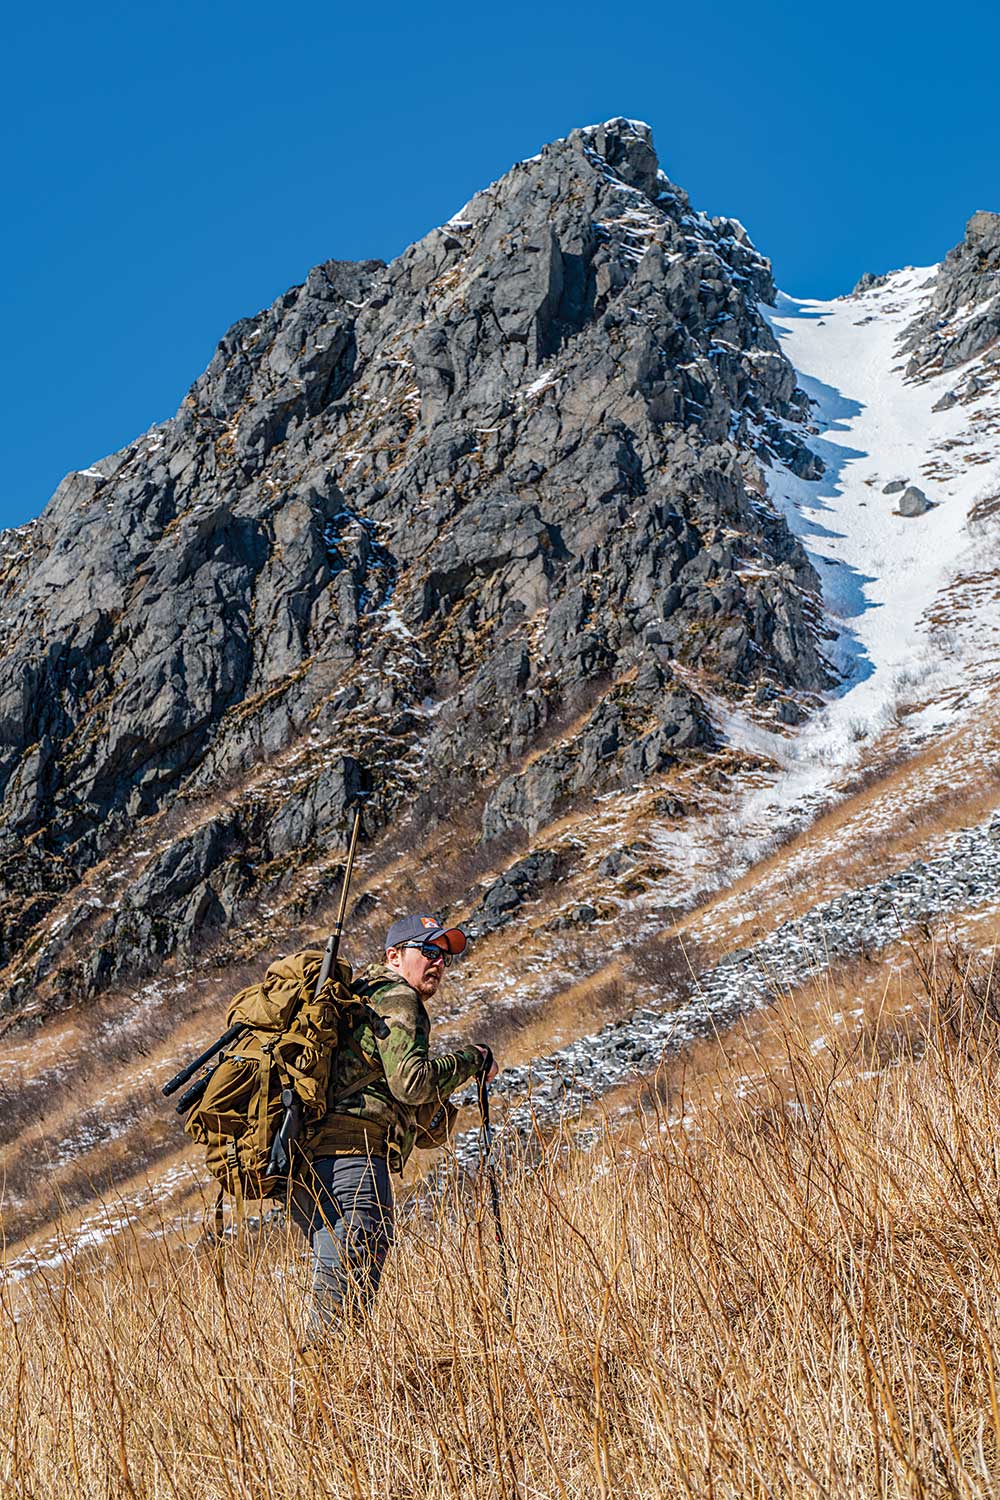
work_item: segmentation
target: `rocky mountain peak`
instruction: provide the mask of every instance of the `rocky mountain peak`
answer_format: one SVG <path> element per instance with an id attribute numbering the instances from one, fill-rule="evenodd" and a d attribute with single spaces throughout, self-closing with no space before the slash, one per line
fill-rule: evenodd
<path id="1" fill-rule="evenodd" d="M 990 262 L 995 270 L 1000 256 L 1000 213 L 984 210 L 977 210 L 970 218 L 966 227 L 965 246 L 979 246 L 990 258 Z"/>
<path id="2" fill-rule="evenodd" d="M 474 806 L 486 840 L 519 828 L 533 838 L 579 799 L 641 785 L 714 753 L 713 696 L 767 703 L 826 686 L 816 574 L 766 494 L 761 467 L 776 460 L 807 476 L 822 470 L 795 432 L 808 407 L 757 305 L 775 295 L 769 265 L 735 220 L 706 218 L 660 171 L 648 126 L 619 119 L 576 131 L 512 170 L 391 263 L 326 261 L 263 311 L 232 326 L 172 420 L 60 485 L 39 523 L 0 553 L 0 876 L 0 951 L 9 1006 L 93 990 L 237 928 L 252 914 L 305 914 L 337 875 L 334 856 L 352 794 L 367 789 L 371 838 L 406 811 L 431 819 Z"/>
<path id="3" fill-rule="evenodd" d="M 653 202 L 657 200 L 664 186 L 670 187 L 660 169 L 654 145 L 651 127 L 647 123 L 617 117 L 601 124 L 585 127 L 571 133 L 568 139 L 571 145 L 582 144 L 584 150 L 596 153 L 625 183 L 641 192 Z"/>

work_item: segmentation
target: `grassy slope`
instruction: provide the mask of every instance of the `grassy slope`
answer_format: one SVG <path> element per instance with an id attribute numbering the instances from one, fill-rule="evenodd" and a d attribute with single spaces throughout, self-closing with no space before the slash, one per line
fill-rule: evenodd
<path id="1" fill-rule="evenodd" d="M 889 742 L 878 755 L 867 783 L 732 885 L 674 924 L 670 908 L 656 905 L 657 879 L 640 860 L 614 887 L 622 907 L 616 925 L 551 931 L 552 909 L 568 900 L 567 882 L 558 883 L 547 899 L 527 906 L 513 925 L 476 944 L 441 994 L 435 1037 L 441 1047 L 471 1036 L 490 1040 L 504 1063 L 521 1063 L 685 983 L 702 967 L 821 899 L 899 868 L 951 830 L 988 816 L 1000 796 L 994 756 L 999 713 L 991 708 L 900 764 Z M 159 1095 L 159 1084 L 222 1028 L 227 997 L 260 971 L 261 960 L 216 969 L 206 961 L 185 973 L 169 965 L 154 983 L 54 1017 L 41 1030 L 25 1029 L 4 1039 L 0 1144 L 3 1230 L 10 1246 L 48 1236 L 59 1206 L 88 1216 L 100 1191 L 141 1192 L 143 1174 L 176 1170 L 185 1158 L 179 1123 Z M 360 872 L 357 891 L 380 890 L 383 904 L 350 932 L 349 957 L 377 948 L 383 906 L 421 905 L 420 892 L 438 902 L 490 878 L 522 850 L 512 847 L 491 867 L 475 842 L 475 816 L 465 826 L 441 831 L 418 852 L 371 851 Z M 655 788 L 642 796 L 584 809 L 554 836 L 586 840 L 596 854 L 643 839 L 654 825 L 650 804 Z M 584 899 L 613 884 L 593 873 L 580 877 L 571 898 Z M 648 886 L 636 895 L 637 870 Z"/>
<path id="2" fill-rule="evenodd" d="M 958 955 L 913 951 L 910 1013 L 876 994 L 847 1027 L 841 1020 L 854 975 L 815 1000 L 831 1024 L 825 1047 L 797 1021 L 798 1005 L 782 1001 L 723 1046 L 709 1044 L 605 1122 L 592 1152 L 565 1152 L 554 1143 L 539 1169 L 514 1168 L 503 1185 L 516 1305 L 514 1330 L 504 1327 L 490 1224 L 481 1201 L 454 1198 L 404 1227 L 373 1321 L 346 1327 L 292 1408 L 288 1381 L 303 1308 L 303 1264 L 283 1241 L 228 1248 L 221 1264 L 170 1239 L 115 1243 L 110 1260 L 63 1267 L 4 1291 L 0 1303 L 0 1492 L 54 1500 L 76 1495 L 210 1497 L 415 1496 L 974 1496 L 994 1494 L 1000 1449 L 997 1359 L 1000 1354 L 1000 1145 L 994 1105 L 1000 1073 L 989 973 Z"/>

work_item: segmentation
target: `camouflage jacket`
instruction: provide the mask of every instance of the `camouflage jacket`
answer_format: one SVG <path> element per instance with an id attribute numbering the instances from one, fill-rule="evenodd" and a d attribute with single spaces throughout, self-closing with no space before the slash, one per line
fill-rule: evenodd
<path id="1" fill-rule="evenodd" d="M 480 1052 L 470 1045 L 434 1058 L 429 1055 L 430 1018 L 422 1000 L 395 970 L 384 964 L 373 964 L 354 979 L 352 991 L 362 1005 L 352 1027 L 340 1036 L 328 1092 L 328 1112 L 305 1142 L 312 1156 L 354 1154 L 389 1155 L 390 1165 L 400 1171 L 414 1147 L 424 1148 L 445 1143 L 457 1112 L 448 1101 L 450 1094 L 476 1075 L 482 1060 Z"/>

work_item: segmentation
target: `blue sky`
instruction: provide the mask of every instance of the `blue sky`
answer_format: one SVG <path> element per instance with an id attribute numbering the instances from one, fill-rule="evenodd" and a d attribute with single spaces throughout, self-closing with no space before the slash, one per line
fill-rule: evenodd
<path id="1" fill-rule="evenodd" d="M 996 110 L 995 59 L 1000 53 L 1000 20 L 991 5 L 846 4 L 833 8 L 715 0 L 712 6 L 509 3 L 483 11 L 459 4 L 264 4 L 257 0 L 180 0 L 160 9 L 133 4 L 69 6 L 58 1 L 46 7 L 18 7 L 7 23 L 3 120 L 6 228 L 0 247 L 5 337 L 0 525 L 16 525 L 39 513 L 61 476 L 117 448 L 173 411 L 231 321 L 260 309 L 324 258 L 392 257 L 519 159 L 576 126 L 622 114 L 650 121 L 663 167 L 708 212 L 736 215 L 773 262 L 779 285 L 797 295 L 825 296 L 848 290 L 862 271 L 933 262 L 960 238 L 965 220 L 977 208 L 1000 209 L 1000 111 Z"/>

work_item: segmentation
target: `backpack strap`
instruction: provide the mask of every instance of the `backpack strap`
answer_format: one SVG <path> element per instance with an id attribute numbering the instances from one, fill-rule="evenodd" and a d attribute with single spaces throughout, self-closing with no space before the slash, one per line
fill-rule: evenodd
<path id="1" fill-rule="evenodd" d="M 361 1093 L 383 1073 L 381 1068 L 369 1067 L 368 1076 L 352 1083 L 348 1090 L 335 1092 L 329 1099 L 329 1105 L 341 1103 Z M 396 987 L 396 980 L 380 981 L 369 993 L 364 986 L 352 987 L 352 992 L 361 1004 L 370 1009 L 374 1009 L 373 1003 L 379 995 Z M 352 1037 L 347 1037 L 346 1044 L 364 1061 L 364 1056 Z"/>
<path id="2" fill-rule="evenodd" d="M 363 1003 L 373 1008 L 373 1003 L 379 995 L 396 987 L 398 980 L 382 980 L 374 986 L 371 990 L 366 992 L 366 987 L 362 985 L 356 988 L 352 987 L 352 992 L 356 994 Z"/>
<path id="3" fill-rule="evenodd" d="M 353 1083 L 348 1090 L 335 1092 L 330 1098 L 329 1105 L 338 1104 L 359 1094 L 363 1093 L 365 1089 L 381 1075 L 381 1069 L 377 1070 L 373 1068 L 370 1072 L 369 1076 Z"/>
<path id="4" fill-rule="evenodd" d="M 269 1045 L 262 1049 L 262 1059 L 259 1072 L 259 1082 L 257 1098 L 257 1118 L 255 1124 L 255 1146 L 262 1160 L 266 1158 L 269 1142 L 268 1119 L 267 1110 L 271 1072 L 273 1064 L 273 1058 Z"/>

